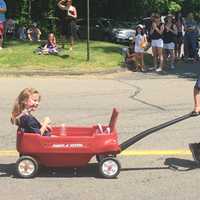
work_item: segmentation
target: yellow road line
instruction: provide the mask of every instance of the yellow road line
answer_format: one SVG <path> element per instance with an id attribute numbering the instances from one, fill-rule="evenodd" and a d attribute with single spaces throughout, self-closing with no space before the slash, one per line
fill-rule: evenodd
<path id="1" fill-rule="evenodd" d="M 18 156 L 19 155 L 17 151 L 13 150 L 0 150 L 0 157 L 5 157 L 9 156 L 7 157 L 12 156 Z"/>
<path id="2" fill-rule="evenodd" d="M 125 150 L 127 151 L 123 151 L 120 155 L 125 156 L 143 156 L 158 155 L 189 155 L 192 153 L 188 150 Z"/>
<path id="3" fill-rule="evenodd" d="M 189 150 L 183 149 L 179 149 L 181 150 L 126 150 L 119 154 L 122 156 L 145 156 L 158 155 L 162 156 L 166 155 L 170 156 L 168 155 L 191 155 L 191 152 Z M 0 150 L 0 157 L 7 157 L 14 156 L 18 156 L 18 152 L 15 150 Z"/>

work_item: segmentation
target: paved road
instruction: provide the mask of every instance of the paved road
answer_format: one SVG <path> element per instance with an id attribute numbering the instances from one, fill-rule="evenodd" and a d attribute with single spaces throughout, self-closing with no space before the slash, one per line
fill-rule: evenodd
<path id="1" fill-rule="evenodd" d="M 199 187 L 197 183 L 200 177 L 198 168 L 192 160 L 191 155 L 188 150 L 188 143 L 199 140 L 199 122 L 200 118 L 191 118 L 174 126 L 169 127 L 158 132 L 146 138 L 128 149 L 132 152 L 137 151 L 142 154 L 135 156 L 126 154 L 118 157 L 123 167 L 118 179 L 110 180 L 99 179 L 96 174 L 96 167 L 93 163 L 87 168 L 78 170 L 75 176 L 72 169 L 50 169 L 41 171 L 38 178 L 27 180 L 17 179 L 13 177 L 13 173 L 14 163 L 18 157 L 14 156 L 5 156 L 1 151 L 15 150 L 15 137 L 16 127 L 11 126 L 9 122 L 10 113 L 15 97 L 23 87 L 36 87 L 42 94 L 42 98 L 40 109 L 36 114 L 41 119 L 46 115 L 50 116 L 55 124 L 91 125 L 98 123 L 108 123 L 112 108 L 117 107 L 120 112 L 118 124 L 119 138 L 120 143 L 133 135 L 135 135 L 141 131 L 190 112 L 193 107 L 192 91 L 195 79 L 191 78 L 195 75 L 181 69 L 179 74 L 178 68 L 176 72 L 164 74 L 156 74 L 152 73 L 144 74 L 127 72 L 123 72 L 119 74 L 91 77 L 72 78 L 66 77 L 50 77 L 46 78 L 36 77 L 31 78 L 27 77 L 16 78 L 12 77 L 4 77 L 0 78 L 0 89 L 1 93 L 0 100 L 0 108 L 1 112 L 0 119 L 1 123 L 0 130 L 0 191 L 2 200 L 15 199 L 25 200 L 78 199 L 137 199 L 141 200 L 152 199 L 198 199 Z M 170 153 L 169 150 L 174 150 L 174 153 Z"/>

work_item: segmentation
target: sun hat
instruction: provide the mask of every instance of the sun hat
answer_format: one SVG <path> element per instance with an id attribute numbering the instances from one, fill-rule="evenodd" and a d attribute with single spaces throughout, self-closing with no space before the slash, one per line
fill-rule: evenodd
<path id="1" fill-rule="evenodd" d="M 138 28 L 144 29 L 143 28 L 145 27 L 141 24 L 139 24 L 135 27 Z"/>

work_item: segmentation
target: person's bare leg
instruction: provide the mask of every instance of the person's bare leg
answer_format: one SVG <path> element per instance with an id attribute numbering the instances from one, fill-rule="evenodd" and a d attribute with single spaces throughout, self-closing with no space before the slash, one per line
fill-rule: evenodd
<path id="1" fill-rule="evenodd" d="M 152 47 L 153 59 L 153 63 L 155 68 L 157 68 L 158 63 L 157 62 L 157 49 L 154 47 Z"/>
<path id="2" fill-rule="evenodd" d="M 74 42 L 74 37 L 72 36 L 70 36 L 70 50 L 73 50 Z"/>
<path id="3" fill-rule="evenodd" d="M 65 36 L 63 35 L 61 35 L 61 47 L 64 49 Z"/>
<path id="4" fill-rule="evenodd" d="M 32 39 L 31 34 L 27 34 L 28 39 L 31 41 L 32 41 Z"/>
<path id="5" fill-rule="evenodd" d="M 0 36 L 0 47 L 2 50 L 3 42 L 3 36 Z"/>
<path id="6" fill-rule="evenodd" d="M 166 66 L 167 66 L 168 60 L 167 61 L 168 54 L 167 53 L 167 49 L 163 49 L 163 65 Z"/>
<path id="7" fill-rule="evenodd" d="M 37 34 L 37 41 L 41 41 L 40 38 L 41 34 Z"/>
<path id="8" fill-rule="evenodd" d="M 139 57 L 140 69 L 143 73 L 144 70 L 144 57 L 143 53 L 139 53 Z"/>
<path id="9" fill-rule="evenodd" d="M 144 55 L 145 54 L 141 53 L 141 62 L 143 69 L 144 67 Z"/>
<path id="10" fill-rule="evenodd" d="M 169 50 L 170 58 L 170 65 L 171 69 L 174 69 L 175 67 L 174 62 L 175 64 L 175 53 L 173 49 L 171 49 Z"/>
<path id="11" fill-rule="evenodd" d="M 196 88 L 194 86 L 194 92 L 193 90 L 194 98 L 194 111 L 196 112 L 200 112 L 200 91 Z"/>
<path id="12" fill-rule="evenodd" d="M 163 69 L 163 48 L 157 48 L 158 55 L 159 59 L 159 68 Z"/>

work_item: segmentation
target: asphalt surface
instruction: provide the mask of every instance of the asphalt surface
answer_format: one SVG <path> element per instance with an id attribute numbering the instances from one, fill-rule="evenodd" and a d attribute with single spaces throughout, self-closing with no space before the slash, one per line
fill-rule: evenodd
<path id="1" fill-rule="evenodd" d="M 64 76 L 54 76 L 42 77 L 38 76 L 28 77 L 1 77 L 0 80 L 0 108 L 1 112 L 0 119 L 1 123 L 0 130 L 0 186 L 1 200 L 16 199 L 25 200 L 78 199 L 95 199 L 99 200 L 104 199 L 137 199 L 141 200 L 152 199 L 187 199 L 198 199 L 199 189 L 198 181 L 200 177 L 199 172 L 199 167 L 193 160 L 188 148 L 188 143 L 199 141 L 199 117 L 194 117 L 159 131 L 145 138 L 129 148 L 129 152 L 119 156 L 118 158 L 122 166 L 121 172 L 117 179 L 108 180 L 99 178 L 97 171 L 97 167 L 94 158 L 87 167 L 75 171 L 72 169 L 42 169 L 36 178 L 27 180 L 19 179 L 14 176 L 14 166 L 18 156 L 9 154 L 9 151 L 15 151 L 16 127 L 12 126 L 9 121 L 11 111 L 15 98 L 22 89 L 26 87 L 35 87 L 41 92 L 42 96 L 41 104 L 39 109 L 35 114 L 40 119 L 48 115 L 52 120 L 53 124 L 86 125 L 91 125 L 99 123 L 103 124 L 107 124 L 113 107 L 117 107 L 120 112 L 117 128 L 119 135 L 119 143 L 120 143 L 144 130 L 188 113 L 193 109 L 193 101 L 192 92 L 198 70 L 198 64 L 194 65 L 188 64 L 181 64 L 177 69 L 160 74 L 151 71 L 144 74 L 127 71 L 102 76 L 90 75 L 78 77 Z"/>

